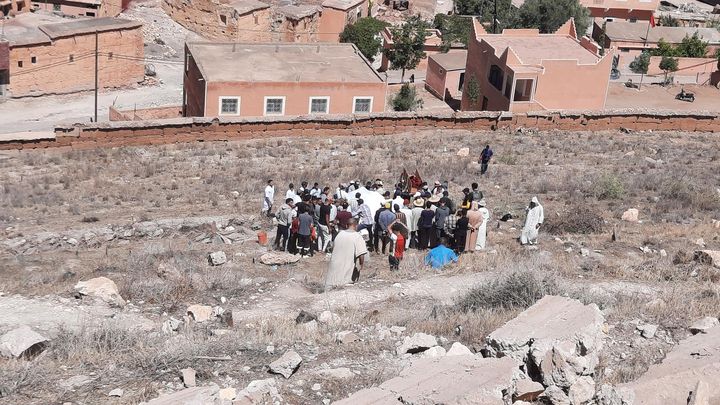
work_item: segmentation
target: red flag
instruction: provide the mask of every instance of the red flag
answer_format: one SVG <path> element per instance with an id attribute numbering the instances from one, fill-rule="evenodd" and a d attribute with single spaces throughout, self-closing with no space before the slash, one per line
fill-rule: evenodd
<path id="1" fill-rule="evenodd" d="M 655 17 L 654 19 L 654 14 L 651 14 L 649 22 L 652 27 L 655 27 L 656 26 Z"/>

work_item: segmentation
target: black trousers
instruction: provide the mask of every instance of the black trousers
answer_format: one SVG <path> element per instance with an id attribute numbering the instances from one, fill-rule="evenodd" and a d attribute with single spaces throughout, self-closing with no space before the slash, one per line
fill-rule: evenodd
<path id="1" fill-rule="evenodd" d="M 489 162 L 481 162 L 481 175 L 486 173 L 486 172 L 488 168 Z"/>
<path id="2" fill-rule="evenodd" d="M 311 250 L 311 236 L 309 235 L 298 235 L 298 241 L 299 239 L 298 247 L 299 245 L 301 255 L 306 255 L 312 253 Z"/>
<path id="3" fill-rule="evenodd" d="M 280 251 L 285 251 L 289 236 L 289 226 L 285 225 L 277 225 L 277 231 L 275 241 L 275 245 Z"/>
<path id="4" fill-rule="evenodd" d="M 418 249 L 423 250 L 427 249 L 429 245 L 430 239 L 433 232 L 433 228 L 424 228 L 420 227 L 422 228 L 418 228 Z"/>

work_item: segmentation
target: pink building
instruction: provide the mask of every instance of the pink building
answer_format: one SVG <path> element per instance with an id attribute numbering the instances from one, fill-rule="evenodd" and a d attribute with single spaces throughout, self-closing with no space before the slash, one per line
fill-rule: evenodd
<path id="1" fill-rule="evenodd" d="M 457 104 L 461 98 L 467 60 L 467 50 L 458 50 L 445 53 L 434 54 L 428 57 L 428 64 L 425 82 L 425 86 L 428 91 L 437 97 L 451 104 Z"/>
<path id="2" fill-rule="evenodd" d="M 586 38 L 578 39 L 573 22 L 571 19 L 553 34 L 541 34 L 535 29 L 504 30 L 502 34 L 487 34 L 481 24 L 474 20 L 474 34 L 469 41 L 467 62 L 461 106 L 461 110 L 481 110 L 525 112 L 535 110 L 584 109 L 599 110 L 604 108 L 612 61 L 612 50 L 608 50 L 603 57 L 599 56 L 597 46 Z"/>
<path id="3" fill-rule="evenodd" d="M 365 114 L 385 111 L 386 84 L 353 44 L 223 43 L 187 43 L 186 50 L 183 95 L 183 116 L 213 116 L 234 117 L 300 115 L 315 114 Z"/>
<path id="4" fill-rule="evenodd" d="M 579 0 L 580 4 L 586 7 L 590 10 L 591 17 L 598 18 L 602 18 L 608 21 L 613 21 L 618 20 L 631 22 L 642 21 L 652 21 L 655 12 L 659 5 L 660 0 Z"/>

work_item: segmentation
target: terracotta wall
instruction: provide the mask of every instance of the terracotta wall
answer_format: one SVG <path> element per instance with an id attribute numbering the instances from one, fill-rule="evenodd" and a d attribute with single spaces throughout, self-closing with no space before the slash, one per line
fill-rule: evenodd
<path id="1" fill-rule="evenodd" d="M 89 34 L 57 39 L 51 44 L 11 48 L 10 53 L 10 81 L 9 90 L 13 97 L 33 96 L 68 93 L 94 89 L 95 47 L 95 34 Z M 104 53 L 99 59 L 99 85 L 103 88 L 123 87 L 135 84 L 144 79 L 144 62 L 140 60 L 144 57 L 143 38 L 141 28 L 104 32 L 98 35 L 100 51 Z M 36 64 L 32 63 L 32 57 L 36 57 Z M 18 61 L 22 61 L 23 67 L 18 66 Z M 109 57 L 109 52 L 116 56 Z M 73 62 L 69 61 L 72 54 Z"/>
<path id="2" fill-rule="evenodd" d="M 428 65 L 426 74 L 425 85 L 427 89 L 437 97 L 444 100 L 445 89 L 446 85 L 445 86 L 446 75 L 447 73 L 438 63 L 431 59 L 428 59 Z"/>
<path id="3" fill-rule="evenodd" d="M 165 12 L 175 21 L 186 28 L 208 39 L 247 42 L 277 41 L 281 39 L 274 37 L 271 28 L 271 9 L 267 8 L 240 15 L 231 7 L 212 0 L 163 0 L 161 4 Z"/>
<path id="4" fill-rule="evenodd" d="M 91 13 L 96 17 L 117 17 L 123 10 L 122 0 L 101 0 L 100 8 L 94 8 L 87 4 L 74 2 L 66 0 L 43 0 L 41 1 L 33 1 L 32 4 L 36 8 L 50 12 L 54 11 L 54 5 L 58 4 L 62 13 L 66 15 L 79 16 L 88 16 L 87 13 Z"/>
<path id="5" fill-rule="evenodd" d="M 54 139 L 0 142 L 0 149 L 26 149 L 56 147 L 79 149 L 133 145 L 145 145 L 200 141 L 222 141 L 248 139 L 263 137 L 378 135 L 412 132 L 425 129 L 492 130 L 514 131 L 519 128 L 543 130 L 578 131 L 606 131 L 631 130 L 720 132 L 720 113 L 654 113 L 627 111 L 610 112 L 549 112 L 527 113 L 488 112 L 440 114 L 388 113 L 365 116 L 344 115 L 321 117 L 234 119 L 183 118 L 174 120 L 103 123 L 94 125 L 62 126 L 56 128 Z M 556 133 L 560 138 L 564 133 Z"/>
<path id="6" fill-rule="evenodd" d="M 120 110 L 110 105 L 109 112 L 109 121 L 142 121 L 162 119 L 173 119 L 182 117 L 182 106 L 171 106 L 137 109 L 128 109 Z"/>
<path id="7" fill-rule="evenodd" d="M 339 42 L 339 36 L 347 24 L 348 14 L 347 12 L 327 7 L 324 7 L 320 18 L 318 40 L 322 42 Z M 362 14 L 365 16 L 366 12 Z"/>

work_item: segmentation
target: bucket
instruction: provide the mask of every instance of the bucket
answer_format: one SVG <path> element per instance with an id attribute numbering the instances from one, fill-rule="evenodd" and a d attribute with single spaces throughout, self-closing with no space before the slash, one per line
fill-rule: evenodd
<path id="1" fill-rule="evenodd" d="M 259 231 L 257 234 L 258 239 L 258 243 L 263 246 L 267 245 L 267 233 L 264 231 Z"/>

